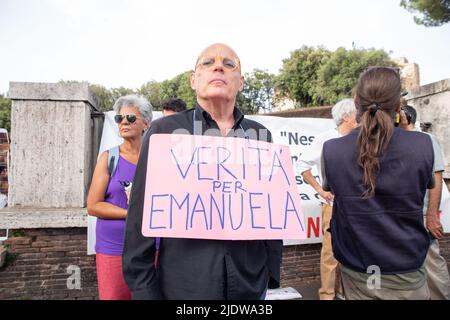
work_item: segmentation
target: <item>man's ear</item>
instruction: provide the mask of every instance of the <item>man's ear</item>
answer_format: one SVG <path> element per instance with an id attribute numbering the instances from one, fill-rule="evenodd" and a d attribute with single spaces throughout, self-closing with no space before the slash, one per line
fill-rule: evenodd
<path id="1" fill-rule="evenodd" d="M 344 122 L 348 122 L 349 120 L 349 115 L 348 114 L 344 114 L 342 118 L 343 123 Z"/>
<path id="2" fill-rule="evenodd" d="M 196 88 L 196 85 L 195 72 L 194 70 L 191 74 L 190 80 L 191 86 L 191 87 L 195 92 Z"/>
<path id="3" fill-rule="evenodd" d="M 243 90 L 245 81 L 244 76 L 241 75 L 240 78 L 239 92 L 243 92 L 241 91 Z"/>

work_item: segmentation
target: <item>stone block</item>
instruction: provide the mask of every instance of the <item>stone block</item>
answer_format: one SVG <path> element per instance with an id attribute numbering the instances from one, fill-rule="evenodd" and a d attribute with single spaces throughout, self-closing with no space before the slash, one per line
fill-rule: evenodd
<path id="1" fill-rule="evenodd" d="M 28 83 L 10 82 L 9 96 L 12 100 L 11 117 L 11 133 L 8 204 L 11 207 L 71 208 L 80 207 L 85 207 L 87 194 L 96 159 L 99 137 L 98 126 L 101 118 L 96 117 L 99 113 L 95 95 L 90 91 L 87 83 Z"/>

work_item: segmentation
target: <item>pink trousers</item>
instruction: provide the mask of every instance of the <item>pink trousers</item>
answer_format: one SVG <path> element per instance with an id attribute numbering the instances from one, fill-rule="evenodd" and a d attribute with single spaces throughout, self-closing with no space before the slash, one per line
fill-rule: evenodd
<path id="1" fill-rule="evenodd" d="M 114 256 L 97 253 L 96 258 L 97 275 L 99 296 L 99 300 L 131 300 L 131 294 L 124 280 L 122 272 L 122 256 Z"/>

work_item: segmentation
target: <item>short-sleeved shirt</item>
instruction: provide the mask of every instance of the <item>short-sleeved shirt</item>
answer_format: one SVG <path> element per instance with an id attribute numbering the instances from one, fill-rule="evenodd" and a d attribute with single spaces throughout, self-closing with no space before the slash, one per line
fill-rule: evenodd
<path id="1" fill-rule="evenodd" d="M 331 139 L 338 138 L 342 136 L 339 132 L 337 127 L 333 129 L 326 131 L 316 136 L 312 144 L 302 153 L 297 164 L 297 168 L 298 172 L 302 173 L 312 169 L 315 165 L 317 169 L 319 177 L 323 182 L 323 177 L 321 168 L 322 166 L 322 154 L 323 144 L 327 141 Z M 320 197 L 322 203 L 327 203 L 324 199 Z"/>
<path id="2" fill-rule="evenodd" d="M 436 172 L 441 172 L 445 170 L 444 158 L 443 155 L 441 147 L 438 141 L 434 135 L 427 133 L 430 136 L 432 143 L 434 155 L 434 160 L 433 171 Z M 424 206 L 423 210 L 425 216 L 427 211 L 429 200 L 429 192 L 427 189 L 424 200 Z"/>
<path id="3" fill-rule="evenodd" d="M 315 165 L 319 171 L 319 175 L 321 175 L 320 169 L 321 167 L 321 163 L 323 144 L 327 141 L 331 139 L 337 138 L 341 136 L 336 127 L 334 129 L 326 131 L 316 136 L 313 142 L 302 154 L 299 159 L 297 166 L 298 172 L 302 173 L 309 170 L 311 170 Z"/>

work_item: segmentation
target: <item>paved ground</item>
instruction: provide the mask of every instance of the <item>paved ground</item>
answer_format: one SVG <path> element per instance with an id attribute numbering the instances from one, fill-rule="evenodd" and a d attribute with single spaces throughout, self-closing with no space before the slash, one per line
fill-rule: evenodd
<path id="1" fill-rule="evenodd" d="M 318 290 L 320 286 L 320 280 L 306 280 L 291 286 L 284 286 L 281 288 L 273 290 L 269 290 L 268 296 L 268 300 L 287 300 L 291 299 L 300 300 L 319 300 L 318 294 Z M 292 292 L 292 288 L 296 290 L 303 297 L 300 299 L 295 298 L 295 296 L 299 296 L 294 292 Z"/>
<path id="2" fill-rule="evenodd" d="M 318 291 L 320 287 L 320 280 L 311 280 L 309 281 L 305 281 L 293 287 L 294 288 L 303 296 L 302 300 L 319 300 L 318 293 Z"/>

